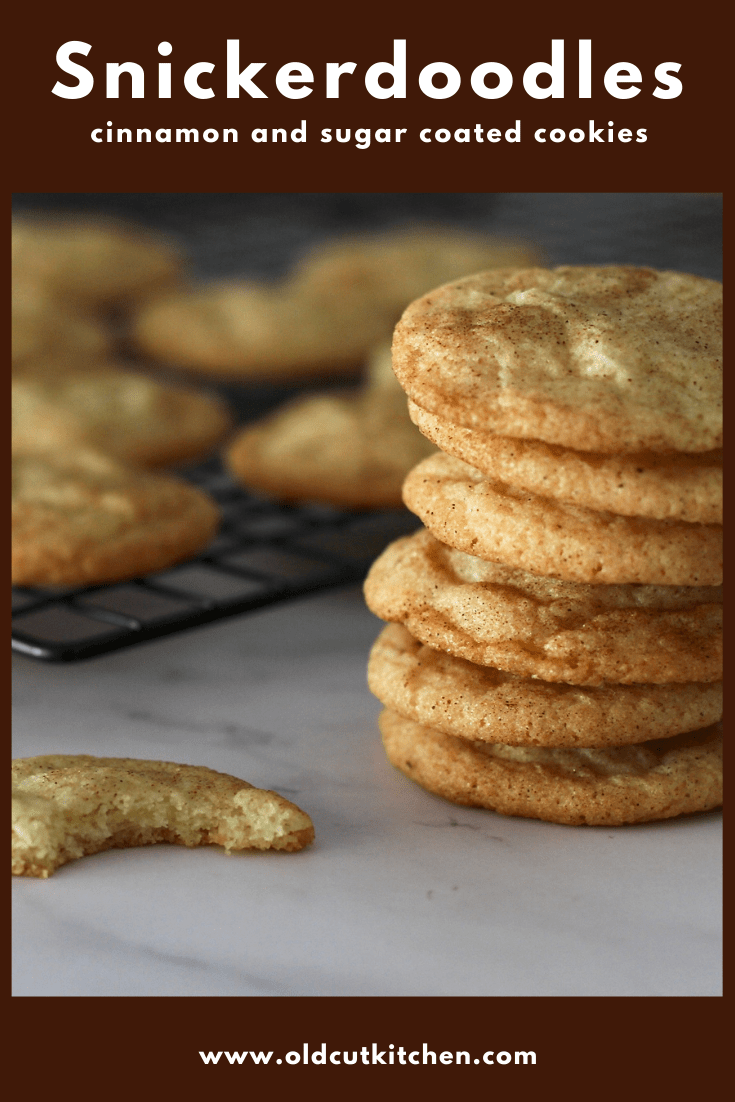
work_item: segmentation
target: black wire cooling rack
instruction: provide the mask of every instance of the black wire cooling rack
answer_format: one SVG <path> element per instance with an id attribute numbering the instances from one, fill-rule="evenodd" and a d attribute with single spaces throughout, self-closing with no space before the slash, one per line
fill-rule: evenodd
<path id="1" fill-rule="evenodd" d="M 217 539 L 198 557 L 158 573 L 117 584 L 68 589 L 13 588 L 13 650 L 36 659 L 55 662 L 79 661 L 313 592 L 354 583 L 363 578 L 371 562 L 391 540 L 415 530 L 418 519 L 405 511 L 354 513 L 315 504 L 285 506 L 251 495 L 234 483 L 217 459 L 179 472 L 207 492 L 220 504 L 223 520 Z"/>

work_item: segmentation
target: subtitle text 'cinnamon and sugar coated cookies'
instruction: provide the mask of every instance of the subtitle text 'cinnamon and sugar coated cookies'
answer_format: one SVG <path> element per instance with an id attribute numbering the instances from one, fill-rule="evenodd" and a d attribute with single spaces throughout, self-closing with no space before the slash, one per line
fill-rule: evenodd
<path id="1" fill-rule="evenodd" d="M 722 679 L 722 593 L 719 587 L 583 584 L 540 576 L 509 566 L 489 562 L 445 546 L 424 529 L 392 543 L 374 562 L 364 583 L 367 606 L 383 620 L 403 623 L 414 637 L 431 647 L 474 662 L 518 674 L 577 685 L 596 685 L 606 681 L 622 683 L 714 682 Z"/>
<path id="2" fill-rule="evenodd" d="M 722 448 L 698 454 L 645 452 L 612 455 L 575 450 L 540 441 L 506 437 L 496 433 L 453 424 L 423 409 L 409 400 L 408 407 L 411 418 L 424 435 L 445 453 L 463 460 L 486 475 L 525 490 L 562 501 L 625 516 L 637 516 L 710 524 L 722 524 L 723 475 Z"/>
<path id="3" fill-rule="evenodd" d="M 124 848 L 167 842 L 191 847 L 211 844 L 223 846 L 228 854 L 243 850 L 299 851 L 314 839 L 314 829 L 309 815 L 274 791 L 259 789 L 238 778 L 201 766 L 123 758 L 101 758 L 88 755 L 46 755 L 12 762 L 12 874 L 46 878 L 62 865 L 77 858 L 113 848 Z"/>
<path id="4" fill-rule="evenodd" d="M 91 309 L 123 304 L 154 294 L 178 281 L 184 260 L 176 247 L 161 235 L 117 220 L 66 215 L 23 215 L 12 219 L 12 256 L 13 278 L 28 280 L 41 284 L 51 293 Z"/>
<path id="5" fill-rule="evenodd" d="M 429 791 L 460 805 L 489 808 L 505 815 L 535 818 L 567 825 L 618 825 L 659 820 L 718 807 L 722 801 L 722 731 L 720 723 L 698 731 L 636 745 L 588 749 L 507 746 L 458 738 L 420 725 L 387 709 L 379 718 L 387 757 L 403 773 Z"/>
<path id="6" fill-rule="evenodd" d="M 230 413 L 218 398 L 192 389 L 160 382 L 146 375 L 118 368 L 110 364 L 92 369 L 27 372 L 14 377 L 12 389 L 12 433 L 14 449 L 63 448 L 76 444 L 98 448 L 132 464 L 154 467 L 187 460 L 204 455 L 220 442 L 231 426 Z"/>
<path id="7" fill-rule="evenodd" d="M 440 287 L 410 305 L 396 328 L 393 343 L 395 373 L 411 399 L 421 408 L 455 425 L 599 453 L 674 452 L 708 452 L 722 446 L 722 285 L 697 276 L 632 267 L 565 267 L 542 269 L 486 271 Z"/>
<path id="8" fill-rule="evenodd" d="M 197 488 L 172 477 L 129 467 L 100 452 L 82 448 L 60 452 L 56 450 L 16 453 L 13 457 L 12 520 L 12 584 L 26 586 L 66 586 L 99 584 L 135 577 L 185 560 L 210 543 L 219 525 L 219 510 L 214 501 Z"/>
<path id="9" fill-rule="evenodd" d="M 438 452 L 421 461 L 406 477 L 403 490 L 405 504 L 442 543 L 489 561 L 515 566 L 533 573 L 586 583 L 640 583 L 681 586 L 719 585 L 722 581 L 722 526 L 622 516 L 533 494 L 484 475 L 459 459 Z"/>
<path id="10" fill-rule="evenodd" d="M 635 744 L 704 728 L 718 721 L 722 715 L 722 683 L 576 686 L 512 674 L 487 666 L 481 666 L 419 643 L 400 623 L 386 624 L 371 650 L 368 668 L 368 683 L 375 696 L 392 711 L 419 724 L 456 737 L 507 745 L 593 748 Z"/>
<path id="11" fill-rule="evenodd" d="M 369 359 L 366 381 L 359 389 L 344 392 L 313 394 L 294 400 L 262 420 L 245 427 L 229 447 L 226 458 L 230 470 L 243 484 L 284 501 L 311 500 L 354 509 L 402 507 L 402 483 L 407 472 L 434 448 L 416 428 L 408 416 L 406 399 L 392 372 L 389 346 L 381 346 Z"/>

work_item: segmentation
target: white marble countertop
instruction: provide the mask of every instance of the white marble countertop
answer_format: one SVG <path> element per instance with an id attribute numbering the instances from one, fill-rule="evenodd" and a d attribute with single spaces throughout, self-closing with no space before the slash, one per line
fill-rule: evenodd
<path id="1" fill-rule="evenodd" d="M 22 996 L 711 996 L 720 994 L 720 813 L 626 828 L 571 828 L 456 807 L 420 790 L 391 767 L 383 755 L 376 723 L 380 706 L 365 686 L 366 653 L 380 626 L 355 588 L 313 596 L 78 664 L 57 667 L 18 657 L 14 661 L 15 757 L 57 752 L 152 758 L 204 764 L 281 792 L 310 812 L 318 835 L 314 845 L 301 853 L 227 856 L 212 846 L 193 851 L 167 845 L 95 855 L 65 866 L 47 881 L 15 877 L 14 995 Z"/>

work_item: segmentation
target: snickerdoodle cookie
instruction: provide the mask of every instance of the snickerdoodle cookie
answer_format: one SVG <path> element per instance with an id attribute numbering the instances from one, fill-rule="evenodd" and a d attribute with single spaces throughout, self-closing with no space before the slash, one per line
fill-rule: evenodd
<path id="1" fill-rule="evenodd" d="M 423 409 L 455 425 L 601 453 L 674 452 L 705 453 L 722 446 L 722 364 L 721 341 L 722 289 L 719 283 L 692 275 L 628 267 L 566 267 L 551 269 L 485 271 L 433 290 L 409 306 L 396 328 L 393 345 L 395 373 L 412 400 Z"/>
<path id="2" fill-rule="evenodd" d="M 388 760 L 424 788 L 457 804 L 488 808 L 505 815 L 529 817 L 570 825 L 618 825 L 659 820 L 718 807 L 722 801 L 722 724 L 660 740 L 602 749 L 523 747 L 469 741 L 422 726 L 391 711 L 384 711 L 379 719 Z"/>
<path id="3" fill-rule="evenodd" d="M 722 717 L 722 683 L 576 686 L 543 681 L 475 664 L 419 643 L 401 624 L 387 624 L 372 647 L 368 667 L 368 683 L 375 696 L 389 709 L 420 724 L 448 734 L 473 740 L 524 746 L 599 747 L 640 743 L 706 727 Z"/>
<path id="4" fill-rule="evenodd" d="M 412 300 L 441 284 L 475 272 L 492 268 L 527 267 L 539 262 L 539 251 L 527 243 L 442 225 L 422 224 L 328 240 L 310 250 L 296 266 L 293 277 L 305 286 L 329 294 L 351 294 L 378 309 L 391 321 L 397 321 L 402 311 Z"/>
<path id="5" fill-rule="evenodd" d="M 51 293 L 90 308 L 124 304 L 156 292 L 178 281 L 182 258 L 177 248 L 158 234 L 111 219 L 54 215 L 35 216 L 29 214 L 14 218 L 12 225 L 12 258 L 13 278 L 40 283 Z"/>
<path id="6" fill-rule="evenodd" d="M 371 356 L 364 385 L 353 392 L 315 394 L 300 398 L 242 430 L 228 450 L 226 460 L 235 477 L 247 486 L 286 501 L 312 500 L 355 509 L 402 507 L 401 489 L 404 477 L 417 462 L 433 450 L 433 445 L 417 430 L 408 416 L 406 399 L 392 372 L 389 347 L 381 347 Z"/>
<path id="7" fill-rule="evenodd" d="M 107 357 L 113 347 L 111 338 L 101 321 L 50 295 L 39 283 L 20 280 L 14 282 L 12 293 L 11 326 L 13 371 L 27 371 L 42 366 L 47 370 L 65 369 L 71 366 L 96 362 Z"/>
<path id="8" fill-rule="evenodd" d="M 369 608 L 382 619 L 403 623 L 413 636 L 429 646 L 474 662 L 527 676 L 579 685 L 596 685 L 606 681 L 622 683 L 712 682 L 722 679 L 722 596 L 719 587 L 582 584 L 536 575 L 513 567 L 489 562 L 442 545 L 425 529 L 392 543 L 373 564 L 365 582 L 365 595 Z"/>
<path id="9" fill-rule="evenodd" d="M 231 418 L 223 403 L 213 396 L 190 389 L 159 382 L 148 376 L 109 365 L 92 370 L 40 371 L 14 376 L 12 390 L 12 433 L 14 449 L 24 451 L 35 448 L 64 448 L 74 443 L 92 446 L 133 464 L 155 466 L 188 460 L 205 454 L 219 443 L 230 427 Z"/>
<path id="10" fill-rule="evenodd" d="M 314 839 L 314 827 L 308 815 L 275 792 L 259 789 L 240 779 L 200 766 L 122 758 L 100 758 L 87 755 L 47 755 L 12 762 L 13 801 L 11 873 L 46 878 L 62 865 L 77 858 L 113 848 L 123 848 L 166 842 L 192 847 L 211 844 L 224 846 L 227 854 L 244 849 L 298 851 Z"/>
<path id="11" fill-rule="evenodd" d="M 146 355 L 187 370 L 223 378 L 255 380 L 286 380 L 356 374 L 373 345 L 390 335 L 390 328 L 379 313 L 366 308 L 338 290 L 331 294 L 313 293 L 289 281 L 271 285 L 232 279 L 195 287 L 154 300 L 140 310 L 133 327 L 134 342 Z"/>
<path id="12" fill-rule="evenodd" d="M 722 526 L 622 516 L 534 494 L 485 475 L 459 459 L 438 452 L 421 461 L 406 477 L 403 490 L 404 501 L 441 543 L 490 561 L 510 565 L 541 575 L 588 583 L 640 583 L 680 586 L 720 585 L 722 581 Z"/>
<path id="13" fill-rule="evenodd" d="M 88 450 L 52 451 L 17 453 L 13 458 L 12 515 L 12 583 L 27 586 L 66 586 L 99 584 L 133 577 L 161 569 L 190 557 L 209 543 L 219 524 L 219 509 L 201 490 L 174 478 L 128 467 L 104 453 Z"/>
<path id="14" fill-rule="evenodd" d="M 523 440 L 450 423 L 409 401 L 409 413 L 416 426 L 444 452 L 463 460 L 486 475 L 522 489 L 558 500 L 626 516 L 639 516 L 709 524 L 722 524 L 723 469 L 721 448 L 697 454 L 644 452 L 612 455 L 575 450 L 535 440 Z"/>

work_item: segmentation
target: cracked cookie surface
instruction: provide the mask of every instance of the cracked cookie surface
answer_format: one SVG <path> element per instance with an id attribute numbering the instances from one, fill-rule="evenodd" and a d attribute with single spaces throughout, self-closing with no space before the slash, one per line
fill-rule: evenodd
<path id="1" fill-rule="evenodd" d="M 396 328 L 393 343 L 395 373 L 411 399 L 420 407 L 456 425 L 602 453 L 669 452 L 706 452 L 722 446 L 722 286 L 697 276 L 645 268 L 564 266 L 560 268 L 488 271 L 440 287 L 410 305 Z"/>

